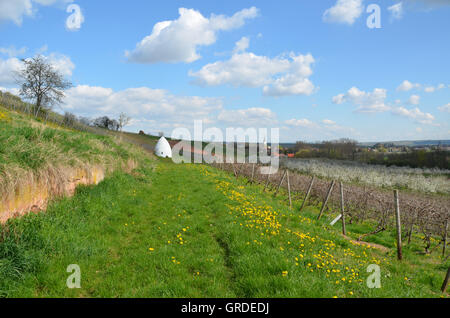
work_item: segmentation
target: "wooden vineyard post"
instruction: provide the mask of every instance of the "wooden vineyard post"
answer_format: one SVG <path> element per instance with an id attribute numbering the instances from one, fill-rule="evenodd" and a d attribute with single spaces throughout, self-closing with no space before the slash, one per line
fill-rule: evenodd
<path id="1" fill-rule="evenodd" d="M 315 179 L 314 175 L 312 178 L 306 194 L 301 207 L 300 209 L 300 213 L 302 210 L 305 206 L 311 192 Z"/>
<path id="2" fill-rule="evenodd" d="M 320 213 L 318 217 L 318 220 L 320 220 L 324 211 L 325 211 L 326 206 L 331 195 L 333 188 L 335 184 L 335 180 L 333 180 L 330 186 L 325 200 L 322 206 Z"/>
<path id="3" fill-rule="evenodd" d="M 402 247 L 401 228 L 401 223 L 400 212 L 399 201 L 398 190 L 394 190 L 394 197 L 396 222 L 397 238 L 397 254 L 398 260 L 402 260 Z"/>
<path id="4" fill-rule="evenodd" d="M 448 283 L 450 276 L 450 267 L 449 267 L 445 278 L 443 284 L 441 288 L 441 291 L 444 293 L 446 291 Z"/>
<path id="5" fill-rule="evenodd" d="M 236 178 L 238 178 L 240 174 L 243 169 L 243 164 L 241 164 L 240 168 L 238 164 L 238 166 L 236 170 Z"/>
<path id="6" fill-rule="evenodd" d="M 345 218 L 345 214 L 344 197 L 343 184 L 344 183 L 340 182 L 340 189 L 341 205 L 342 223 L 342 229 L 343 235 L 346 235 L 346 229 Z"/>
<path id="7" fill-rule="evenodd" d="M 448 218 L 445 223 L 444 233 L 443 242 L 443 246 L 442 257 L 444 258 L 445 256 L 447 241 L 448 222 Z"/>
<path id="8" fill-rule="evenodd" d="M 289 172 L 290 171 L 286 170 L 287 180 L 288 189 L 288 193 L 289 199 L 290 209 L 292 209 L 292 200 L 291 196 L 290 183 Z"/>
<path id="9" fill-rule="evenodd" d="M 271 166 L 269 168 L 269 173 L 267 174 L 267 178 L 265 186 L 263 192 L 265 192 L 270 180 Z"/>
<path id="10" fill-rule="evenodd" d="M 280 181 L 276 191 L 274 195 L 275 196 L 277 196 L 278 193 L 284 180 L 286 176 L 287 170 L 285 170 Z"/>
<path id="11" fill-rule="evenodd" d="M 251 181 L 249 182 L 253 183 L 254 179 L 255 165 L 254 163 L 252 166 L 252 170 Z"/>
<path id="12" fill-rule="evenodd" d="M 409 245 L 411 241 L 413 228 L 414 224 L 414 223 L 412 220 L 408 233 L 408 240 L 407 244 Z"/>

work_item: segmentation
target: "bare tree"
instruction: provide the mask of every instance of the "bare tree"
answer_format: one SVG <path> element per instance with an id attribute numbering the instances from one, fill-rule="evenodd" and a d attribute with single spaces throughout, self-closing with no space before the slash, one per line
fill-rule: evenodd
<path id="1" fill-rule="evenodd" d="M 50 107 L 55 104 L 61 103 L 64 97 L 64 90 L 72 86 L 70 82 L 65 80 L 63 75 L 59 72 L 41 55 L 38 55 L 30 59 L 26 59 L 22 60 L 24 64 L 24 68 L 20 71 L 16 73 L 17 77 L 17 83 L 21 86 L 20 95 L 27 99 L 33 100 L 35 104 L 35 116 L 37 117 L 42 107 Z"/>
<path id="2" fill-rule="evenodd" d="M 131 120 L 131 117 L 122 112 L 119 116 L 118 123 L 119 121 L 119 128 L 122 133 L 123 128 L 129 124 Z"/>

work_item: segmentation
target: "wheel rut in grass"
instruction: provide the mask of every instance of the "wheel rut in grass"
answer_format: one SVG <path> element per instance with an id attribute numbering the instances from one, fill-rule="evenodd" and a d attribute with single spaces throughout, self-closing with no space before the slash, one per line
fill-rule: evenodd
<path id="1" fill-rule="evenodd" d="M 235 291 L 236 293 L 238 292 L 236 284 L 237 279 L 232 260 L 231 259 L 231 251 L 229 246 L 227 242 L 222 238 L 214 234 L 213 233 L 213 237 L 222 250 L 223 252 L 223 256 L 225 268 L 228 274 L 230 283 L 230 289 Z"/>

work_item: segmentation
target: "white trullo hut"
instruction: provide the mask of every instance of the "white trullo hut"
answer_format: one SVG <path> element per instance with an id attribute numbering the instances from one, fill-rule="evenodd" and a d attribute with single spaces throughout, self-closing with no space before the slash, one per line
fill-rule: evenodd
<path id="1" fill-rule="evenodd" d="M 172 151 L 170 145 L 166 139 L 165 137 L 161 137 L 155 147 L 155 153 L 158 157 L 167 158 L 172 158 Z"/>

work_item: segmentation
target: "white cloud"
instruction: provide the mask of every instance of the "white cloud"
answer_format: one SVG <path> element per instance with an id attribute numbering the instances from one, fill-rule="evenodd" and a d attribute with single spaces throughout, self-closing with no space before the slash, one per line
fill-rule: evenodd
<path id="1" fill-rule="evenodd" d="M 317 127 L 317 124 L 307 119 L 288 119 L 290 120 L 286 120 L 285 123 L 286 124 L 290 126 L 299 127 L 310 128 Z"/>
<path id="2" fill-rule="evenodd" d="M 325 119 L 321 122 L 327 125 L 334 125 L 337 123 L 333 121 L 328 119 Z"/>
<path id="3" fill-rule="evenodd" d="M 179 18 L 175 20 L 157 22 L 154 26 L 151 34 L 138 43 L 135 49 L 131 52 L 126 52 L 125 54 L 129 61 L 137 63 L 150 63 L 165 62 L 174 63 L 181 62 L 190 63 L 197 60 L 201 57 L 197 52 L 198 46 L 207 46 L 216 42 L 217 32 L 239 28 L 244 24 L 247 19 L 255 18 L 259 12 L 258 8 L 254 7 L 242 10 L 229 17 L 222 15 L 216 15 L 212 14 L 209 19 L 203 16 L 200 12 L 193 9 L 179 8 Z"/>
<path id="4" fill-rule="evenodd" d="M 238 53 L 243 52 L 247 50 L 249 46 L 249 38 L 245 37 L 243 37 L 238 41 L 236 42 L 235 47 L 233 51 L 233 53 Z"/>
<path id="5" fill-rule="evenodd" d="M 332 98 L 332 102 L 335 104 L 340 104 L 344 103 L 346 99 L 345 98 L 346 95 L 344 94 L 340 94 L 338 95 L 337 95 Z"/>
<path id="6" fill-rule="evenodd" d="M 292 134 L 293 130 L 296 131 L 296 134 L 300 134 L 303 138 L 307 138 L 311 140 L 317 140 L 321 138 L 332 139 L 336 139 L 344 137 L 356 138 L 354 137 L 360 134 L 353 128 L 342 126 L 331 120 L 327 119 L 323 120 L 319 123 L 317 123 L 305 118 L 301 119 L 289 119 L 284 122 L 288 127 L 284 128 Z"/>
<path id="7" fill-rule="evenodd" d="M 447 104 L 443 106 L 438 108 L 439 110 L 443 112 L 446 112 L 450 113 L 450 103 Z"/>
<path id="8" fill-rule="evenodd" d="M 256 127 L 269 126 L 274 124 L 277 122 L 275 113 L 269 109 L 265 108 L 247 108 L 249 109 L 229 110 L 224 110 L 218 115 L 217 119 L 221 121 L 235 126 L 250 127 Z"/>
<path id="9" fill-rule="evenodd" d="M 410 81 L 406 80 L 404 81 L 403 81 L 401 85 L 397 88 L 397 91 L 408 91 L 414 89 L 420 88 L 421 85 L 417 83 L 411 83 Z"/>
<path id="10" fill-rule="evenodd" d="M 21 25 L 24 17 L 31 16 L 34 14 L 37 9 L 33 6 L 36 4 L 47 6 L 58 4 L 64 4 L 72 2 L 74 0 L 0 0 L 0 23 L 8 21 L 11 21 L 17 25 Z"/>
<path id="11" fill-rule="evenodd" d="M 202 69 L 197 72 L 189 72 L 190 76 L 196 77 L 195 83 L 202 85 L 216 86 L 217 85 L 229 84 L 236 87 L 263 87 L 263 94 L 271 96 L 296 95 L 309 95 L 313 93 L 315 88 L 313 83 L 307 78 L 313 74 L 311 66 L 315 61 L 312 55 L 296 55 L 291 53 L 288 58 L 284 57 L 277 57 L 272 59 L 265 56 L 259 56 L 249 52 L 234 53 L 229 60 L 217 62 L 205 65 Z"/>
<path id="12" fill-rule="evenodd" d="M 323 21 L 331 23 L 341 23 L 351 25 L 356 21 L 356 19 L 360 17 L 363 11 L 363 7 L 362 0 L 338 0 L 334 6 L 326 10 L 323 15 Z"/>
<path id="13" fill-rule="evenodd" d="M 26 46 L 19 49 L 17 49 L 13 46 L 7 47 L 9 48 L 0 47 L 0 54 L 2 54 L 6 55 L 11 58 L 11 57 L 15 57 L 21 55 L 23 55 L 27 50 Z"/>
<path id="14" fill-rule="evenodd" d="M 418 105 L 420 102 L 420 96 L 418 95 L 411 95 L 408 101 L 409 104 L 414 105 Z"/>
<path id="15" fill-rule="evenodd" d="M 139 121 L 154 121 L 158 124 L 147 128 L 154 130 L 192 124 L 195 119 L 204 120 L 210 122 L 215 118 L 213 114 L 222 110 L 223 102 L 220 98 L 189 96 L 179 96 L 171 94 L 167 91 L 162 89 L 153 89 L 146 87 L 130 88 L 116 92 L 112 88 L 97 87 L 85 85 L 80 85 L 67 90 L 64 109 L 80 115 L 92 117 L 106 115 L 114 117 L 118 116 L 121 112 L 125 112 L 132 117 L 138 118 Z"/>
<path id="16" fill-rule="evenodd" d="M 372 93 L 359 90 L 357 87 L 352 87 L 348 92 L 344 94 L 340 94 L 332 98 L 333 103 L 337 104 L 341 104 L 345 102 L 349 102 L 359 107 L 355 110 L 358 112 L 371 113 L 382 112 L 386 111 L 391 108 L 385 104 L 385 100 L 387 96 L 387 89 L 375 88 Z"/>
<path id="17" fill-rule="evenodd" d="M 8 92 L 13 94 L 17 96 L 20 94 L 20 90 L 17 88 L 13 88 L 1 87 L 0 85 L 0 91 L 4 92 Z"/>
<path id="18" fill-rule="evenodd" d="M 393 5 L 389 7 L 388 6 L 388 10 L 391 14 L 391 18 L 394 19 L 401 19 L 403 15 L 403 3 L 401 2 L 398 3 Z"/>
<path id="19" fill-rule="evenodd" d="M 16 84 L 15 79 L 15 77 L 14 73 L 20 70 L 22 66 L 22 62 L 18 59 L 14 57 L 5 60 L 1 59 L 0 60 L 0 85 L 8 87 L 10 87 Z"/>
<path id="20" fill-rule="evenodd" d="M 392 114 L 412 119 L 419 123 L 435 125 L 434 122 L 435 118 L 432 114 L 423 112 L 418 108 L 408 109 L 402 106 L 398 106 L 398 101 L 396 101 L 397 106 L 394 106 L 386 104 L 387 91 L 385 89 L 375 88 L 371 93 L 362 91 L 355 87 L 353 87 L 345 94 L 340 94 L 332 98 L 335 104 L 341 104 L 345 102 L 349 102 L 359 107 L 355 111 L 365 113 L 389 112 Z M 412 95 L 409 100 L 408 103 L 415 105 L 419 104 L 420 100 L 420 96 L 416 95 Z"/>
<path id="21" fill-rule="evenodd" d="M 419 108 L 407 109 L 404 107 L 400 107 L 390 110 L 393 114 L 413 119 L 417 122 L 423 124 L 432 124 L 435 119 L 435 117 L 429 113 L 425 113 L 420 110 Z"/>
<path id="22" fill-rule="evenodd" d="M 77 31 L 81 29 L 81 26 L 84 21 L 84 17 L 80 7 L 76 4 L 72 4 L 67 7 L 66 12 L 69 13 L 73 13 L 67 18 L 66 23 L 66 28 L 70 31 Z"/>
<path id="23" fill-rule="evenodd" d="M 16 0 L 12 1 L 4 0 L 0 0 L 0 22 L 11 21 L 18 25 L 22 24 L 24 16 L 31 16 L 33 12 L 32 9 L 32 4 L 31 0 Z"/>
<path id="24" fill-rule="evenodd" d="M 72 73 L 75 68 L 74 64 L 69 57 L 62 54 L 54 53 L 52 53 L 49 55 L 45 57 L 47 58 L 49 63 L 59 72 L 63 75 L 68 77 L 72 77 Z"/>
<path id="25" fill-rule="evenodd" d="M 424 91 L 428 93 L 432 93 L 438 90 L 445 88 L 445 85 L 441 83 L 440 85 L 439 83 L 439 85 L 435 87 L 433 86 L 429 86 L 425 87 Z"/>

